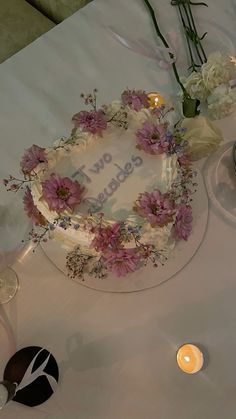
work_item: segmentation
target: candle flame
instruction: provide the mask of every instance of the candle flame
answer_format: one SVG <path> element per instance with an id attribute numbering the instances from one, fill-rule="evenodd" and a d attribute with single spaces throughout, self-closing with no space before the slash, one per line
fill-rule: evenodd
<path id="1" fill-rule="evenodd" d="M 230 56 L 229 55 L 230 61 L 236 65 L 236 57 Z"/>

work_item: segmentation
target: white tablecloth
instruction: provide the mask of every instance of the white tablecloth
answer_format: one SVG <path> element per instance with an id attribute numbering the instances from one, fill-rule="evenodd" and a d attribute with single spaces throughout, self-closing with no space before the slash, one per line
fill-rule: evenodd
<path id="1" fill-rule="evenodd" d="M 3 308 L 15 335 L 17 348 L 32 345 L 44 346 L 51 349 L 60 366 L 60 387 L 48 402 L 34 409 L 10 402 L 2 413 L 3 418 L 46 419 L 151 419 L 157 417 L 163 419 L 223 419 L 235 419 L 236 369 L 236 324 L 235 229 L 211 209 L 205 239 L 191 262 L 175 277 L 163 285 L 146 291 L 128 294 L 113 294 L 97 292 L 76 284 L 65 277 L 50 263 L 40 250 L 17 263 L 15 267 L 20 279 L 20 289 L 16 298 Z M 154 61 L 128 50 L 112 39 L 104 27 L 110 25 L 120 33 L 132 38 L 154 39 L 155 34 L 145 7 L 141 0 L 95 0 L 92 3 L 0 66 L 0 127 L 1 175 L 16 174 L 18 161 L 24 149 L 32 144 L 47 145 L 49 141 L 69 132 L 71 116 L 82 108 L 80 93 L 98 87 L 100 103 L 115 99 L 126 86 L 173 95 L 177 90 L 172 74 L 159 69 Z M 209 0 L 209 9 L 197 7 L 195 12 L 204 30 L 209 30 L 209 45 L 234 52 L 236 8 L 235 0 Z M 209 354 L 206 369 L 194 376 L 186 375 L 177 368 L 175 354 L 178 346 L 188 341 L 203 345 Z M 164 33 L 172 30 L 181 31 L 177 11 L 167 0 L 152 0 Z M 1 373 L 11 353 L 8 341 L 1 330 L 0 367 Z M 235 140 L 235 116 L 221 122 L 227 140 Z M 179 66 L 184 69 L 184 54 L 179 53 Z M 8 198 L 1 190 L 2 201 Z"/>

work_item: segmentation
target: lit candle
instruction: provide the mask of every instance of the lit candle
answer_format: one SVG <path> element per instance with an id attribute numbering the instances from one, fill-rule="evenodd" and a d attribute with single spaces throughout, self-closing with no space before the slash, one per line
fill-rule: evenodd
<path id="1" fill-rule="evenodd" d="M 236 66 L 236 57 L 232 56 L 229 56 L 231 62 L 235 64 Z"/>
<path id="2" fill-rule="evenodd" d="M 185 344 L 178 349 L 177 356 L 177 362 L 180 369 L 184 372 L 188 374 L 194 374 L 198 372 L 202 369 L 204 361 L 203 353 L 201 351 L 198 347 L 192 344 Z"/>
<path id="3" fill-rule="evenodd" d="M 150 92 L 148 95 L 148 99 L 150 108 L 157 108 L 164 104 L 164 98 L 160 93 L 156 92 Z"/>

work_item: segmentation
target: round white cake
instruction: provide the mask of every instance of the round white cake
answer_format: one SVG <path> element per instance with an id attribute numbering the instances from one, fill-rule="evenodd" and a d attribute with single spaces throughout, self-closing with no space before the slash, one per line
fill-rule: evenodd
<path id="1" fill-rule="evenodd" d="M 172 108 L 163 105 L 159 108 L 150 108 L 146 92 L 126 90 L 120 100 L 97 109 L 96 91 L 85 97 L 85 103 L 93 108 L 89 111 L 81 111 L 72 118 L 74 125 L 70 136 L 59 140 L 47 149 L 34 145 L 26 151 L 21 161 L 21 167 L 25 179 L 23 183 L 27 185 L 24 199 L 25 209 L 40 231 L 33 231 L 31 235 L 35 243 L 47 240 L 47 236 L 61 242 L 62 246 L 68 250 L 67 265 L 71 277 L 82 277 L 87 272 L 100 278 L 112 272 L 120 276 L 133 272 L 151 261 L 155 267 L 168 257 L 170 250 L 174 247 L 176 240 L 187 240 L 192 228 L 191 195 L 194 184 L 192 169 L 182 128 L 177 128 L 171 121 Z"/>
<path id="2" fill-rule="evenodd" d="M 175 240 L 171 233 L 174 220 L 163 227 L 153 228 L 133 210 L 134 203 L 140 192 L 146 191 L 150 192 L 155 189 L 159 189 L 163 193 L 168 192 L 177 176 L 179 166 L 176 155 L 167 156 L 166 154 L 156 155 L 150 155 L 136 148 L 135 133 L 140 123 L 150 116 L 146 109 L 145 113 L 133 113 L 127 130 L 118 130 L 113 126 L 105 132 L 102 138 L 89 134 L 84 133 L 79 139 L 77 145 L 73 145 L 73 149 L 57 148 L 47 150 L 47 168 L 41 167 L 39 171 L 37 180 L 33 183 L 31 191 L 36 206 L 48 222 L 53 223 L 58 214 L 51 210 L 42 195 L 42 182 L 53 173 L 76 180 L 85 187 L 84 197 L 73 214 L 67 211 L 63 214 L 70 216 L 72 221 L 72 226 L 65 229 L 58 225 L 53 232 L 54 237 L 70 250 L 76 245 L 82 246 L 84 252 L 94 254 L 94 250 L 90 248 L 94 235 L 81 229 L 76 230 L 73 226 L 79 224 L 84 215 L 102 213 L 107 223 L 112 224 L 120 221 L 124 221 L 132 225 L 143 225 L 142 242 L 155 244 L 156 248 L 168 252 L 174 245 Z M 128 242 L 126 246 L 131 247 L 132 243 Z"/>

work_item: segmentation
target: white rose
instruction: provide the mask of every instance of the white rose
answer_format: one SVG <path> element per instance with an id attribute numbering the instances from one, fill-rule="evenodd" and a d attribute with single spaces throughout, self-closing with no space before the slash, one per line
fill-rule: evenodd
<path id="1" fill-rule="evenodd" d="M 201 101 L 206 101 L 209 92 L 204 83 L 201 72 L 192 72 L 188 78 L 184 80 L 183 80 L 185 88 L 191 97 L 193 99 L 197 99 Z"/>
<path id="2" fill-rule="evenodd" d="M 225 117 L 233 112 L 236 108 L 236 89 L 231 89 L 230 86 L 229 86 L 222 84 L 221 85 L 215 88 L 209 96 L 207 100 L 208 104 L 208 112 L 209 116 L 213 119 L 219 119 Z"/>
<path id="3" fill-rule="evenodd" d="M 219 128 L 214 125 L 209 119 L 203 116 L 195 116 L 197 117 L 183 119 L 181 122 L 181 127 L 187 130 L 184 134 L 184 139 L 188 141 L 188 152 L 191 156 L 193 160 L 198 160 L 206 156 L 215 151 L 218 146 L 223 139 L 222 134 Z"/>
<path id="4" fill-rule="evenodd" d="M 207 62 L 203 64 L 201 69 L 203 81 L 207 89 L 210 91 L 221 84 L 228 83 L 230 79 L 235 77 L 236 69 L 235 65 L 231 61 L 229 56 L 220 52 L 216 52 L 209 55 Z"/>

